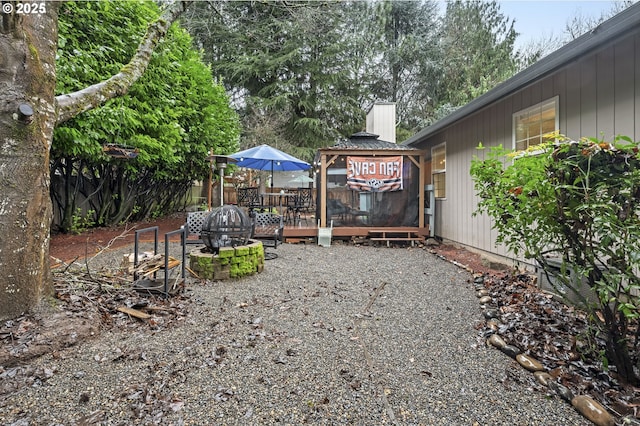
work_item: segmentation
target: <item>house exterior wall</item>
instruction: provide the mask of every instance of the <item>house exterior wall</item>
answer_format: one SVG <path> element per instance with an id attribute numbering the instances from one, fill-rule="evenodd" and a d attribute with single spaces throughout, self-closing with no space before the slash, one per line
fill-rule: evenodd
<path id="1" fill-rule="evenodd" d="M 608 44 L 513 93 L 454 123 L 413 146 L 425 150 L 429 160 L 432 147 L 446 141 L 446 199 L 436 199 L 435 233 L 439 237 L 498 255 L 510 257 L 504 247 L 495 247 L 496 233 L 492 228 L 491 220 L 484 215 L 473 216 L 478 201 L 469 172 L 471 161 L 475 154 L 482 158 L 482 152 L 476 149 L 479 142 L 488 147 L 501 145 L 512 148 L 512 114 L 558 95 L 559 131 L 574 140 L 583 137 L 598 137 L 610 140 L 616 135 L 626 135 L 636 141 L 640 140 L 640 29 L 619 40 Z"/>

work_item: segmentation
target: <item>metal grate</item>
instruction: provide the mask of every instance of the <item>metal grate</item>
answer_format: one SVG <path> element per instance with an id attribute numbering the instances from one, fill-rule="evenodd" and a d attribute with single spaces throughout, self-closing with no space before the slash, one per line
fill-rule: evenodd
<path id="1" fill-rule="evenodd" d="M 217 253 L 221 247 L 234 247 L 240 245 L 246 244 L 251 232 L 252 225 L 250 220 L 241 209 L 233 205 L 225 205 L 215 209 L 207 216 L 203 222 L 201 232 L 201 237 L 204 243 L 211 252 Z"/>

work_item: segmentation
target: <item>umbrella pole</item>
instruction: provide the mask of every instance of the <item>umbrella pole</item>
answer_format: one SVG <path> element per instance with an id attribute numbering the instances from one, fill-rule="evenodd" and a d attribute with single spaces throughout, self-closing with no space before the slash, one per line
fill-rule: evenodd
<path id="1" fill-rule="evenodd" d="M 224 205 L 224 168 L 221 167 L 220 170 L 220 207 L 223 207 Z"/>
<path id="2" fill-rule="evenodd" d="M 208 181 L 207 196 L 207 211 L 211 211 L 212 203 L 212 192 L 213 178 L 212 174 L 213 170 L 213 160 L 210 160 L 209 171 Z M 213 151 L 211 149 L 211 155 L 213 155 Z"/>

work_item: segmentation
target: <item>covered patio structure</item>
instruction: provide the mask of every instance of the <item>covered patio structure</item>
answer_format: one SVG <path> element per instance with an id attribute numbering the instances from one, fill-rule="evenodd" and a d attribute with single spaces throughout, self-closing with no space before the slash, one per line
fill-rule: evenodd
<path id="1" fill-rule="evenodd" d="M 395 240 L 421 239 L 430 232 L 425 224 L 425 173 L 424 151 L 378 139 L 378 135 L 365 132 L 359 132 L 333 146 L 319 149 L 314 163 L 317 168 L 317 188 L 316 217 L 321 228 L 333 227 L 333 235 L 339 237 L 360 236 L 374 239 Z"/>

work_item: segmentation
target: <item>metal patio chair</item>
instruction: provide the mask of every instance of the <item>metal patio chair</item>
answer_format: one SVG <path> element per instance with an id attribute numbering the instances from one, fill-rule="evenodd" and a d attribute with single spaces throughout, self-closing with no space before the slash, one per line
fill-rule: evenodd
<path id="1" fill-rule="evenodd" d="M 248 187 L 244 188 L 237 188 L 237 200 L 238 206 L 248 208 L 249 210 L 258 209 L 262 207 L 261 199 L 258 187 Z"/>

